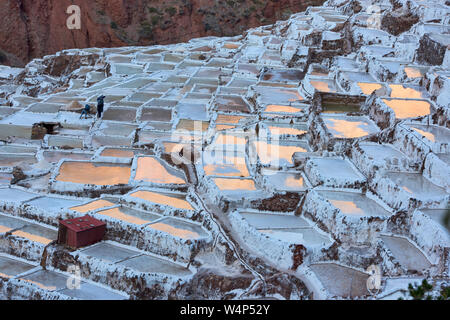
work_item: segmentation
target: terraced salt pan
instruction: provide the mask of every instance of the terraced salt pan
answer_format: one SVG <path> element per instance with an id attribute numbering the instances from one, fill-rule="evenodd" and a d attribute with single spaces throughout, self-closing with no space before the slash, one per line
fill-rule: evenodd
<path id="1" fill-rule="evenodd" d="M 287 172 L 263 169 L 261 172 L 264 177 L 266 178 L 267 182 L 267 186 L 273 188 L 278 191 L 305 191 L 308 189 L 309 185 L 301 172 Z"/>
<path id="2" fill-rule="evenodd" d="M 230 156 L 218 154 L 213 155 L 208 152 L 203 152 L 203 169 L 206 175 L 228 176 L 241 177 L 249 177 L 249 172 L 247 166 L 245 157 L 242 157 L 230 155 Z"/>
<path id="3" fill-rule="evenodd" d="M 332 296 L 347 297 L 352 297 L 365 296 L 369 294 L 367 287 L 367 280 L 369 275 L 358 270 L 333 263 L 312 264 L 310 267 L 322 284 Z"/>
<path id="4" fill-rule="evenodd" d="M 186 180 L 182 172 L 169 167 L 164 163 L 160 160 L 154 157 L 137 157 L 137 166 L 136 173 L 134 177 L 134 181 L 141 181 L 153 183 L 158 184 L 175 184 L 177 185 L 186 184 Z"/>
<path id="5" fill-rule="evenodd" d="M 401 265 L 409 270 L 423 271 L 428 270 L 431 266 L 431 264 L 424 254 L 413 244 L 406 238 L 394 236 L 382 235 L 381 237 L 383 241 Z"/>
<path id="6" fill-rule="evenodd" d="M 86 213 L 90 211 L 95 211 L 95 210 L 107 207 L 111 207 L 116 205 L 115 203 L 104 199 L 99 199 L 87 203 L 82 205 L 72 207 L 69 209 L 82 213 Z"/>
<path id="7" fill-rule="evenodd" d="M 136 270 L 141 272 L 152 273 L 161 273 L 174 275 L 181 276 L 186 275 L 190 275 L 191 273 L 188 268 L 184 268 L 178 265 L 162 259 L 153 256 L 147 255 L 142 255 L 121 261 L 119 264 Z"/>
<path id="8" fill-rule="evenodd" d="M 121 261 L 132 257 L 141 254 L 139 251 L 133 250 L 107 242 L 101 242 L 96 244 L 80 250 L 80 254 L 81 253 L 85 255 L 90 256 L 112 263 L 116 263 Z"/>
<path id="9" fill-rule="evenodd" d="M 368 83 L 364 82 L 358 82 L 358 85 L 362 93 L 366 95 L 370 95 L 375 91 L 380 89 L 384 86 L 383 85 L 379 83 L 375 83 L 369 82 Z"/>
<path id="10" fill-rule="evenodd" d="M 78 161 L 79 162 L 64 161 L 59 169 L 59 173 L 56 177 L 56 181 L 69 182 L 81 184 L 105 185 L 128 184 L 131 172 L 131 167 L 126 165 L 121 165 L 102 163 L 84 162 Z"/>
<path id="11" fill-rule="evenodd" d="M 31 270 L 37 266 L 33 265 L 11 257 L 0 255 L 0 276 L 3 276 L 9 278 L 15 277 L 21 274 Z"/>
<path id="12" fill-rule="evenodd" d="M 37 162 L 35 155 L 31 154 L 18 154 L 15 153 L 11 154 L 0 154 L 0 166 L 10 167 L 18 165 L 27 163 L 28 164 L 32 164 Z"/>
<path id="13" fill-rule="evenodd" d="M 401 119 L 414 118 L 429 115 L 431 111 L 431 105 L 428 101 L 422 100 L 395 99 L 383 99 L 383 101 L 387 106 L 393 110 L 397 119 Z"/>
<path id="14" fill-rule="evenodd" d="M 79 299 L 96 300 L 118 300 L 125 299 L 126 295 L 120 295 L 114 292 L 92 284 L 82 281 L 79 289 L 71 289 L 67 288 L 67 285 L 69 277 L 67 275 L 47 270 L 41 270 L 21 277 L 21 279 L 38 286 L 43 289 L 50 291 L 58 291 L 63 294 Z"/>
<path id="15" fill-rule="evenodd" d="M 444 189 L 437 186 L 430 182 L 420 174 L 412 173 L 394 172 L 390 172 L 386 175 L 403 190 L 405 191 L 413 197 L 417 196 L 427 198 L 440 198 L 448 196 Z"/>
<path id="16" fill-rule="evenodd" d="M 50 228 L 35 224 L 27 224 L 19 230 L 12 232 L 12 235 L 45 245 L 46 245 L 53 241 L 57 240 L 58 232 L 54 229 L 50 229 Z"/>
<path id="17" fill-rule="evenodd" d="M 122 206 L 109 209 L 97 211 L 96 214 L 101 216 L 105 216 L 132 224 L 139 225 L 144 225 L 152 222 L 162 217 L 159 215 L 143 211 L 136 210 Z"/>
<path id="18" fill-rule="evenodd" d="M 357 193 L 344 192 L 334 191 L 318 191 L 318 193 L 327 199 L 333 206 L 337 208 L 343 213 L 347 215 L 358 216 L 387 216 L 391 214 L 372 199 L 368 198 L 364 195 Z"/>
<path id="19" fill-rule="evenodd" d="M 292 243 L 300 243 L 309 246 L 324 246 L 331 243 L 328 237 L 322 235 L 313 229 L 311 228 L 288 228 L 284 229 L 260 229 L 259 231 L 262 233 L 285 242 Z"/>
<path id="20" fill-rule="evenodd" d="M 257 189 L 254 180 L 250 179 L 227 178 L 213 178 L 213 180 L 218 189 L 222 191 L 230 191 L 234 192 L 245 191 L 256 191 Z"/>
<path id="21" fill-rule="evenodd" d="M 163 232 L 179 238 L 195 240 L 208 237 L 208 234 L 201 226 L 174 218 L 168 217 L 147 226 L 148 228 Z"/>
<path id="22" fill-rule="evenodd" d="M 445 219 L 447 212 L 448 214 L 448 209 L 421 209 L 421 213 L 422 212 L 428 216 L 437 223 L 442 226 L 448 231 L 448 225 L 445 225 Z M 449 241 L 450 239 L 450 232 L 449 234 Z M 447 224 L 449 223 L 448 221 Z"/>
<path id="23" fill-rule="evenodd" d="M 19 219 L 15 218 L 2 214 L 0 214 L 0 235 L 11 231 L 15 229 L 19 229 L 23 227 L 27 224 L 27 222 Z"/>
<path id="24" fill-rule="evenodd" d="M 306 163 L 305 172 L 310 182 L 314 185 L 320 185 L 332 187 L 340 187 L 362 183 L 367 179 L 360 173 L 354 167 L 347 159 L 331 158 L 312 158 Z"/>
<path id="25" fill-rule="evenodd" d="M 290 104 L 302 102 L 304 99 L 299 93 L 296 89 L 281 88 L 269 87 L 255 86 L 254 88 L 255 92 L 259 95 L 258 99 L 261 103 L 265 105 L 269 104 L 280 105 L 290 105 Z"/>
<path id="26" fill-rule="evenodd" d="M 60 161 L 61 159 L 78 160 L 90 160 L 94 154 L 90 153 L 78 153 L 62 151 L 44 151 L 43 153 L 43 157 L 47 162 L 56 163 Z"/>
<path id="27" fill-rule="evenodd" d="M 140 190 L 142 191 L 137 191 L 130 194 L 130 197 L 137 198 L 153 203 L 157 204 L 176 208 L 181 209 L 190 210 L 194 210 L 190 203 L 186 200 L 185 195 L 164 193 L 159 192 Z"/>
<path id="28" fill-rule="evenodd" d="M 335 138 L 344 138 L 349 139 L 362 137 L 379 132 L 380 130 L 372 121 L 364 117 L 353 117 L 327 116 L 323 115 L 323 120 L 325 124 L 327 129 L 331 134 Z"/>
<path id="29" fill-rule="evenodd" d="M 277 167 L 288 166 L 292 166 L 293 162 L 291 157 L 297 152 L 303 153 L 308 152 L 306 144 L 301 142 L 290 144 L 287 143 L 273 144 L 263 140 L 258 141 L 254 141 L 251 143 L 253 148 L 253 152 L 256 152 L 256 154 L 263 165 L 268 165 Z"/>
<path id="30" fill-rule="evenodd" d="M 299 113 L 303 111 L 303 108 L 301 107 L 290 106 L 280 105 L 271 104 L 266 106 L 265 107 L 264 112 L 267 113 L 285 113 L 292 114 Z"/>
<path id="31" fill-rule="evenodd" d="M 424 99 L 428 98 L 428 94 L 422 89 L 418 86 L 405 85 L 399 84 L 390 84 L 389 87 L 391 90 L 390 98 L 412 99 Z"/>
<path id="32" fill-rule="evenodd" d="M 68 208 L 82 204 L 84 202 L 81 200 L 69 199 L 53 197 L 44 196 L 33 200 L 29 201 L 26 202 L 26 204 L 40 208 L 44 209 L 45 210 L 55 211 L 63 209 Z"/>
<path id="33" fill-rule="evenodd" d="M 27 192 L 19 189 L 11 188 L 0 188 L 0 199 L 4 201 L 18 203 L 30 200 L 37 197 L 38 195 L 33 193 Z"/>
<path id="34" fill-rule="evenodd" d="M 433 143 L 448 143 L 450 140 L 450 130 L 444 127 L 435 126 L 431 125 L 431 126 L 417 124 L 413 125 L 409 125 L 411 129 L 418 133 Z"/>

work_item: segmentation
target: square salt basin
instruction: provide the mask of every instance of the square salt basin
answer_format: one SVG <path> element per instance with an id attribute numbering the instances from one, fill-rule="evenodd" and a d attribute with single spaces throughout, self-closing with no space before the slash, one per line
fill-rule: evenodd
<path id="1" fill-rule="evenodd" d="M 89 256 L 106 261 L 112 263 L 116 263 L 123 260 L 140 254 L 139 251 L 132 250 L 110 243 L 106 242 L 103 242 L 93 245 L 81 250 L 80 253 Z"/>
<path id="2" fill-rule="evenodd" d="M 319 92 L 326 93 L 334 93 L 338 91 L 337 88 L 336 83 L 332 80 L 325 79 L 317 80 L 310 79 L 309 81 L 311 86 L 317 91 Z"/>
<path id="3" fill-rule="evenodd" d="M 61 159 L 76 160 L 90 160 L 94 154 L 90 153 L 76 153 L 68 151 L 44 151 L 43 156 L 46 161 L 52 163 L 56 163 L 60 161 Z"/>
<path id="4" fill-rule="evenodd" d="M 0 256 L 0 277 L 3 277 L 2 276 L 7 278 L 14 277 L 20 274 L 27 272 L 36 267 L 34 265 L 15 259 L 11 257 L 11 258 L 4 256 Z"/>
<path id="5" fill-rule="evenodd" d="M 225 191 L 236 192 L 243 191 L 241 192 L 250 191 L 256 191 L 257 189 L 255 183 L 253 179 L 228 178 L 213 178 L 213 181 L 220 191 Z"/>
<path id="6" fill-rule="evenodd" d="M 0 173 L 0 185 L 4 185 L 5 186 L 10 185 L 11 180 L 13 179 L 13 175 L 9 173 Z"/>
<path id="7" fill-rule="evenodd" d="M 337 187 L 335 186 L 342 185 L 355 184 L 364 182 L 367 179 L 352 166 L 349 160 L 336 158 L 313 158 L 308 160 L 305 166 L 305 171 L 309 181 L 316 185 L 322 184 L 326 186 Z"/>
<path id="8" fill-rule="evenodd" d="M 84 202 L 82 200 L 66 199 L 62 198 L 50 197 L 45 196 L 29 201 L 27 201 L 26 204 L 32 206 L 43 209 L 52 211 L 57 210 L 55 211 L 59 210 L 72 207 L 75 206 L 80 205 Z"/>
<path id="9" fill-rule="evenodd" d="M 445 219 L 449 209 L 421 209 L 420 211 L 431 218 L 433 220 L 438 224 L 442 226 L 447 232 L 447 233 L 450 238 L 450 233 L 448 227 L 448 221 L 446 226 Z"/>
<path id="10" fill-rule="evenodd" d="M 331 242 L 327 237 L 319 233 L 311 228 L 291 228 L 287 229 L 259 229 L 260 232 L 266 235 L 286 242 L 293 243 L 303 244 L 307 246 L 315 246 L 326 245 Z"/>
<path id="11" fill-rule="evenodd" d="M 85 213 L 99 209 L 108 207 L 112 207 L 116 205 L 116 203 L 103 199 L 99 199 L 77 206 L 71 207 L 70 210 L 73 210 L 81 213 Z"/>
<path id="12" fill-rule="evenodd" d="M 109 135 L 116 136 L 128 136 L 133 133 L 133 131 L 137 129 L 138 125 L 127 124 L 117 123 L 106 121 L 104 121 L 101 125 L 100 129 L 102 133 L 109 136 Z"/>
<path id="13" fill-rule="evenodd" d="M 172 111 L 171 109 L 163 108 L 151 107 L 153 108 L 145 107 L 143 108 L 142 109 L 142 113 L 140 117 L 140 121 L 159 121 L 170 122 L 172 119 Z"/>
<path id="14" fill-rule="evenodd" d="M 302 192 L 307 190 L 308 186 L 303 175 L 299 172 L 287 172 L 271 170 L 263 169 L 261 173 L 263 174 L 267 181 L 267 185 L 273 188 L 278 191 L 298 191 Z"/>
<path id="15" fill-rule="evenodd" d="M 134 179 L 136 181 L 141 181 L 153 183 L 158 184 L 171 184 L 182 185 L 186 184 L 185 176 L 183 172 L 170 167 L 164 162 L 154 157 L 138 157 L 137 161 L 137 165 L 136 172 Z"/>
<path id="16" fill-rule="evenodd" d="M 290 104 L 302 102 L 304 99 L 299 93 L 297 89 L 292 89 L 280 87 L 255 86 L 254 90 L 259 96 L 258 100 L 265 104 L 284 105 L 290 105 Z"/>
<path id="17" fill-rule="evenodd" d="M 257 156 L 260 161 L 263 165 L 276 167 L 291 166 L 294 164 L 292 158 L 295 152 L 305 153 L 309 151 L 309 149 L 306 142 L 301 141 L 297 142 L 284 142 L 279 144 L 277 143 L 270 143 L 270 141 L 264 140 L 258 140 L 256 141 L 252 141 L 251 144 L 252 148 L 249 157 L 251 163 L 256 163 L 256 159 L 255 156 Z"/>
<path id="18" fill-rule="evenodd" d="M 414 85 L 394 84 L 390 84 L 389 87 L 391 91 L 390 96 L 391 98 L 412 99 L 425 99 L 429 97 L 429 96 L 423 88 L 419 86 Z"/>
<path id="19" fill-rule="evenodd" d="M 182 118 L 183 119 L 190 119 L 198 121 L 206 121 L 209 119 L 208 114 L 207 107 L 206 103 L 202 104 L 198 103 L 186 103 L 187 100 L 184 100 L 178 104 L 176 108 L 178 113 L 178 117 Z"/>
<path id="20" fill-rule="evenodd" d="M 358 104 L 337 103 L 336 103 L 323 103 L 322 106 L 322 113 L 327 114 L 340 114 L 355 113 L 359 113 L 360 111 L 360 105 Z"/>
<path id="21" fill-rule="evenodd" d="M 131 173 L 131 166 L 126 165 L 102 163 L 86 162 L 76 162 L 66 161 L 60 166 L 58 175 L 56 176 L 56 180 L 62 182 L 68 182 L 81 184 L 104 185 L 128 184 Z"/>
<path id="22" fill-rule="evenodd" d="M 110 108 L 106 109 L 102 117 L 105 120 L 110 120 L 128 122 L 135 122 L 136 120 L 136 114 L 137 110 L 134 108 L 108 107 Z"/>
<path id="23" fill-rule="evenodd" d="M 155 230 L 166 233 L 178 238 L 185 239 L 196 240 L 208 237 L 208 233 L 199 225 L 194 224 L 187 221 L 180 220 L 175 218 L 169 217 L 162 220 L 158 222 L 148 225 L 146 228 Z"/>
<path id="24" fill-rule="evenodd" d="M 131 224 L 138 225 L 144 225 L 152 222 L 162 217 L 158 215 L 154 214 L 148 212 L 137 210 L 122 206 L 116 207 L 104 210 L 97 211 L 95 214 L 109 217 L 118 220 Z"/>
<path id="25" fill-rule="evenodd" d="M 34 224 L 29 224 L 18 230 L 12 232 L 12 235 L 18 237 L 26 239 L 30 241 L 39 243 L 43 245 L 47 245 L 58 238 L 58 231 L 40 225 Z"/>
<path id="26" fill-rule="evenodd" d="M 382 101 L 390 108 L 392 109 L 397 119 L 401 119 L 414 118 L 425 116 L 431 114 L 432 106 L 429 101 L 423 100 L 396 99 L 383 99 Z"/>
<path id="27" fill-rule="evenodd" d="M 310 228 L 310 226 L 304 218 L 296 216 L 291 215 L 275 214 L 259 213 L 251 212 L 243 212 L 239 214 L 241 214 L 248 222 L 252 226 L 257 229 L 275 229 L 306 228 Z"/>
<path id="28" fill-rule="evenodd" d="M 24 226 L 28 223 L 24 221 L 16 218 L 7 216 L 2 214 L 0 214 L 0 235 L 4 234 L 13 230 L 16 229 L 24 227 Z"/>
<path id="29" fill-rule="evenodd" d="M 289 114 L 293 114 L 300 113 L 305 109 L 302 107 L 293 106 L 279 105 L 272 104 L 270 105 L 266 105 L 263 112 L 266 113 L 274 113 Z"/>
<path id="30" fill-rule="evenodd" d="M 27 201 L 40 195 L 32 193 L 20 190 L 21 189 L 7 188 L 0 188 L 0 201 L 9 202 L 15 202 L 17 203 Z"/>
<path id="31" fill-rule="evenodd" d="M 158 273 L 174 275 L 178 276 L 182 276 L 191 274 L 190 270 L 177 264 L 155 257 L 148 255 L 140 255 L 142 256 L 133 257 L 117 264 L 136 270 L 140 272 L 149 273 Z"/>
<path id="32" fill-rule="evenodd" d="M 392 172 L 388 172 L 386 176 L 412 197 L 419 196 L 420 198 L 433 199 L 441 199 L 449 196 L 448 195 L 443 188 L 439 187 L 432 183 L 422 176 L 422 174 L 416 173 Z"/>
<path id="33" fill-rule="evenodd" d="M 128 295 L 119 294 L 115 292 L 105 288 L 82 281 L 80 284 L 80 289 L 75 289 L 65 288 L 59 292 L 63 294 L 71 297 L 76 299 L 85 300 L 121 300 L 128 299 Z"/>
<path id="34" fill-rule="evenodd" d="M 160 205 L 171 207 L 178 209 L 189 210 L 194 210 L 190 203 L 186 199 L 186 194 L 168 193 L 152 191 L 140 190 L 142 191 L 137 191 L 130 194 L 130 197 L 141 199 L 145 201 Z"/>
<path id="35" fill-rule="evenodd" d="M 227 154 L 217 153 L 205 152 L 202 154 L 203 160 L 203 168 L 206 175 L 224 176 L 239 177 L 248 177 L 249 173 L 246 162 L 246 158 L 242 156 L 236 156 L 232 154 L 228 155 Z"/>
<path id="36" fill-rule="evenodd" d="M 182 130 L 192 132 L 197 132 L 199 133 L 207 131 L 210 123 L 205 121 L 195 120 L 184 119 L 180 119 L 176 127 L 176 130 Z"/>
<path id="37" fill-rule="evenodd" d="M 371 199 L 362 194 L 349 192 L 329 191 L 318 191 L 318 193 L 326 199 L 335 207 L 339 209 L 342 213 L 346 215 L 357 216 L 387 216 L 392 215 L 388 211 Z"/>
<path id="38" fill-rule="evenodd" d="M 38 286 L 42 289 L 50 291 L 54 291 L 63 289 L 67 287 L 67 282 L 68 278 L 67 276 L 53 271 L 45 270 L 40 270 L 24 276 L 19 279 L 24 280 Z"/>
<path id="39" fill-rule="evenodd" d="M 32 164 L 37 162 L 37 160 L 34 154 L 0 154 L 0 166 L 10 167 L 20 164 Z"/>
<path id="40" fill-rule="evenodd" d="M 351 117 L 327 116 L 323 115 L 323 120 L 327 129 L 334 138 L 339 138 L 348 139 L 359 138 L 364 137 L 368 135 L 377 133 L 381 130 L 371 120 L 365 117 Z"/>
<path id="41" fill-rule="evenodd" d="M 363 94 L 366 95 L 370 95 L 375 91 L 381 89 L 383 86 L 384 85 L 379 83 L 373 82 L 357 82 L 358 86 Z"/>
<path id="42" fill-rule="evenodd" d="M 287 138 L 291 137 L 296 138 L 300 138 L 305 135 L 308 131 L 308 127 L 307 124 L 300 124 L 292 125 L 272 123 L 264 123 L 265 127 L 267 127 L 271 137 L 274 138 Z"/>
<path id="43" fill-rule="evenodd" d="M 215 100 L 216 108 L 217 111 L 226 112 L 246 113 L 250 113 L 251 110 L 249 105 L 247 103 L 242 97 L 229 95 L 230 96 L 222 95 L 218 95 Z"/>
<path id="44" fill-rule="evenodd" d="M 263 72 L 261 76 L 261 80 L 265 81 L 278 82 L 299 82 L 303 79 L 304 75 L 304 74 L 301 70 L 291 69 L 270 69 L 264 72 Z"/>
<path id="45" fill-rule="evenodd" d="M 419 124 L 415 125 L 406 125 L 408 126 L 415 132 L 424 137 L 431 142 L 434 143 L 448 144 L 450 140 L 450 130 L 444 127 L 437 126 L 431 125 L 422 125 Z"/>

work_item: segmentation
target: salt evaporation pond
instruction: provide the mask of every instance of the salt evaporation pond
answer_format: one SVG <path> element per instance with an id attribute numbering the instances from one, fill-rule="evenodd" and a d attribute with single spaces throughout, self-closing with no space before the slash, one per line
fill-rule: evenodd
<path id="1" fill-rule="evenodd" d="M 182 173 L 178 172 L 174 169 L 169 167 L 158 159 L 153 157 L 139 157 L 137 163 L 137 167 L 136 174 L 133 180 L 140 181 L 144 181 L 159 184 L 186 184 L 186 180 L 181 177 Z"/>
<path id="2" fill-rule="evenodd" d="M 387 216 L 391 214 L 373 200 L 361 194 L 357 193 L 348 192 L 330 191 L 318 191 L 318 193 L 329 201 L 333 206 L 337 208 L 343 213 L 347 215 L 360 216 Z"/>
<path id="3" fill-rule="evenodd" d="M 193 210 L 192 206 L 185 200 L 185 196 L 172 194 L 166 194 L 157 192 L 149 191 L 138 191 L 130 194 L 131 197 L 139 198 L 152 203 L 178 208 L 178 209 Z"/>
<path id="4" fill-rule="evenodd" d="M 131 172 L 131 167 L 127 165 L 86 162 L 64 162 L 61 166 L 57 177 L 56 178 L 57 181 L 77 183 L 82 184 L 105 185 L 128 184 Z"/>
<path id="5" fill-rule="evenodd" d="M 431 111 L 431 105 L 429 102 L 421 100 L 396 99 L 383 99 L 384 103 L 393 110 L 397 119 L 401 119 L 414 118 L 428 115 Z"/>

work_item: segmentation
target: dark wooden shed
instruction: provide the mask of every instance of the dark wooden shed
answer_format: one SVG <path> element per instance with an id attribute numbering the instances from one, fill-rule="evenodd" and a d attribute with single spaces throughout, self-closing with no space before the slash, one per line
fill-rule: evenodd
<path id="1" fill-rule="evenodd" d="M 106 230 L 106 223 L 96 219 L 88 215 L 83 216 L 83 217 L 65 220 L 60 220 L 59 226 L 58 237 L 58 243 L 66 245 L 72 248 L 78 248 L 89 245 L 93 244 L 102 240 L 105 234 Z"/>

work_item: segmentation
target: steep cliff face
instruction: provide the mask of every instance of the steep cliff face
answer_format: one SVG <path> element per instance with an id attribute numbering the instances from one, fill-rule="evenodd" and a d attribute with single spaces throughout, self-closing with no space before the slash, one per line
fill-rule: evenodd
<path id="1" fill-rule="evenodd" d="M 192 38 L 211 35 L 228 36 L 242 33 L 245 29 L 287 18 L 292 13 L 301 11 L 312 5 L 320 5 L 324 0 L 170 0 L 164 1 L 144 0 L 9 0 L 0 2 L 0 64 L 22 66 L 32 59 L 70 48 L 103 47 L 113 47 L 127 45 L 140 45 L 163 44 L 186 41 Z M 81 8 L 81 30 L 69 30 L 65 24 L 70 15 L 66 13 L 68 7 L 74 4 Z"/>

